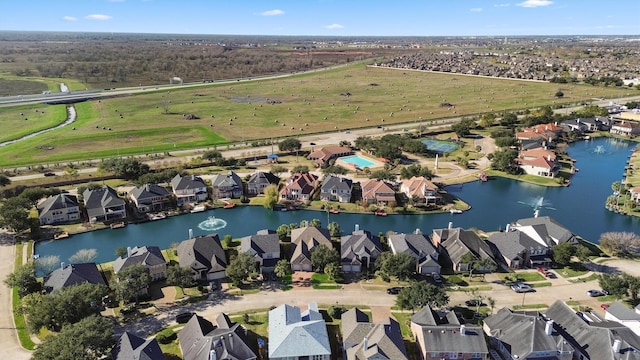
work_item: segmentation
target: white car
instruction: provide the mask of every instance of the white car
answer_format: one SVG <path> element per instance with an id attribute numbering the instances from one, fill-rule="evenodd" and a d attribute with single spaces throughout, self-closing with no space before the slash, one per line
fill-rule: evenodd
<path id="1" fill-rule="evenodd" d="M 516 292 L 519 293 L 531 292 L 535 291 L 532 287 L 526 284 L 522 283 L 516 283 L 511 286 L 511 289 Z"/>

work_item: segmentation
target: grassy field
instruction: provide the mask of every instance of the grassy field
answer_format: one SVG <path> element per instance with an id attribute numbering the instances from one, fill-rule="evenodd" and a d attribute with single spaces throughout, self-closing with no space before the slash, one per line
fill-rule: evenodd
<path id="1" fill-rule="evenodd" d="M 293 76 L 288 78 L 214 85 L 210 87 L 161 90 L 129 97 L 114 98 L 77 104 L 78 120 L 73 125 L 0 149 L 0 167 L 159 152 L 200 147 L 212 147 L 229 143 L 249 143 L 254 140 L 401 123 L 428 124 L 435 119 L 494 111 L 511 110 L 563 103 L 576 103 L 595 97 L 624 97 L 632 90 L 566 84 L 558 84 L 377 68 L 356 65 L 338 69 Z M 3 108 L 0 112 L 4 137 L 13 138 L 22 130 L 20 121 L 4 123 L 6 113 L 15 110 Z M 555 100 L 554 95 L 560 87 L 565 94 L 564 98 Z M 448 102 L 455 107 L 440 105 Z M 186 115 L 195 115 L 191 120 Z"/>

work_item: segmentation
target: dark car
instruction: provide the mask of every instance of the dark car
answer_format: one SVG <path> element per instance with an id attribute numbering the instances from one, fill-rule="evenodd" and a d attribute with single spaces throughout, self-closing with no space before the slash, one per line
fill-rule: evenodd
<path id="1" fill-rule="evenodd" d="M 185 312 L 177 315 L 176 316 L 176 322 L 180 324 L 186 323 L 196 314 L 192 312 Z"/>
<path id="2" fill-rule="evenodd" d="M 399 293 L 402 289 L 402 287 L 392 287 L 387 289 L 387 294 L 395 295 L 399 294 Z"/>
<path id="3" fill-rule="evenodd" d="M 45 172 L 44 175 L 46 177 L 55 176 L 55 173 L 53 172 Z"/>
<path id="4" fill-rule="evenodd" d="M 591 297 L 598 297 L 603 296 L 607 294 L 606 291 L 604 291 L 592 289 L 587 291 L 587 295 Z"/>
<path id="5" fill-rule="evenodd" d="M 435 273 L 437 272 L 433 272 L 432 271 L 431 276 L 433 280 L 436 284 L 442 284 L 443 282 L 443 280 L 439 273 Z"/>
<path id="6" fill-rule="evenodd" d="M 486 306 L 486 304 L 478 300 L 471 299 L 473 300 L 469 300 L 465 301 L 465 304 L 467 307 Z"/>

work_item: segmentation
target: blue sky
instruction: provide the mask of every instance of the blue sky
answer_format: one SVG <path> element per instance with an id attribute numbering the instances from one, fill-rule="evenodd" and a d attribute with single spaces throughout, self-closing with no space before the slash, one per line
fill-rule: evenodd
<path id="1" fill-rule="evenodd" d="M 0 0 L 0 30 L 152 33 L 205 34 L 380 36 L 411 36 L 562 35 L 640 35 L 640 0 L 386 0 L 275 0 L 77 0 Z"/>

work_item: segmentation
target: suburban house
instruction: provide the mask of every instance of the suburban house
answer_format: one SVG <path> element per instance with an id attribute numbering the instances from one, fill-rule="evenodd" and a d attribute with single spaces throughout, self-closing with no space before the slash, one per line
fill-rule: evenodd
<path id="1" fill-rule="evenodd" d="M 67 287 L 84 283 L 90 283 L 100 285 L 107 286 L 103 276 L 98 269 L 95 263 L 82 263 L 78 264 L 73 264 L 63 265 L 50 273 L 46 278 L 44 282 L 44 288 L 47 293 Z"/>
<path id="2" fill-rule="evenodd" d="M 640 336 L 640 314 L 636 312 L 630 308 L 619 301 L 615 301 L 615 302 L 605 309 L 605 320 L 617 322 L 632 330 L 636 335 Z"/>
<path id="3" fill-rule="evenodd" d="M 180 266 L 191 269 L 194 275 L 194 280 L 204 280 L 209 281 L 222 279 L 226 277 L 226 272 L 227 263 L 226 256 L 219 239 L 218 234 L 210 234 L 208 235 L 195 237 L 181 242 L 177 248 L 177 254 Z"/>
<path id="4" fill-rule="evenodd" d="M 526 128 L 521 131 L 516 133 L 516 139 L 519 140 L 532 140 L 532 139 L 548 141 L 553 141 L 562 135 L 564 129 L 556 124 L 550 123 L 545 124 L 540 124 L 532 127 Z"/>
<path id="5" fill-rule="evenodd" d="M 554 327 L 554 322 L 545 318 L 542 314 L 535 312 L 516 312 L 504 307 L 494 315 L 487 317 L 483 322 L 483 329 L 491 344 L 505 359 L 540 359 L 571 360 L 574 352 L 573 348 Z"/>
<path id="6" fill-rule="evenodd" d="M 578 240 L 574 234 L 551 217 L 546 216 L 535 217 L 520 219 L 511 224 L 510 228 L 525 232 L 530 237 L 535 240 L 543 246 L 552 247 L 564 242 L 568 242 L 574 245 L 578 244 Z"/>
<path id="7" fill-rule="evenodd" d="M 579 135 L 589 131 L 590 127 L 579 118 L 575 119 L 572 119 L 566 120 L 561 123 L 561 126 L 568 132 L 572 132 Z"/>
<path id="8" fill-rule="evenodd" d="M 549 266 L 551 262 L 551 248 L 541 244 L 527 235 L 526 233 L 508 226 L 506 231 L 492 234 L 487 240 L 497 250 L 496 257 L 501 265 L 504 265 L 508 269 L 533 268 L 537 266 Z"/>
<path id="9" fill-rule="evenodd" d="M 303 312 L 297 307 L 284 304 L 274 309 L 269 311 L 268 320 L 269 325 L 268 328 L 269 337 L 268 350 L 268 358 L 272 360 L 282 359 L 283 360 L 329 360 L 331 356 L 331 349 L 326 325 L 316 303 L 313 302 L 308 305 L 308 309 Z"/>
<path id="10" fill-rule="evenodd" d="M 630 136 L 634 136 L 640 134 L 640 124 L 633 122 L 624 120 L 615 123 L 611 126 L 610 133 L 619 135 Z"/>
<path id="11" fill-rule="evenodd" d="M 415 199 L 418 203 L 433 204 L 439 204 L 442 200 L 442 196 L 438 193 L 439 188 L 434 183 L 422 176 L 418 177 L 414 176 L 408 180 L 404 180 L 400 186 L 400 192 L 404 194 L 409 199 Z"/>
<path id="12" fill-rule="evenodd" d="M 235 172 L 229 170 L 229 173 L 223 174 L 218 174 L 213 176 L 211 181 L 212 183 L 212 196 L 214 199 L 229 198 L 238 198 L 242 196 L 244 192 L 242 180 Z"/>
<path id="13" fill-rule="evenodd" d="M 630 189 L 629 190 L 630 195 L 632 200 L 637 203 L 640 203 L 640 186 L 637 186 Z"/>
<path id="14" fill-rule="evenodd" d="M 409 234 L 404 233 L 388 235 L 388 241 L 390 249 L 393 254 L 398 254 L 405 253 L 416 258 L 416 273 L 421 274 L 441 273 L 441 266 L 439 262 L 439 252 L 426 235 L 422 234 L 418 229 L 416 232 Z"/>
<path id="15" fill-rule="evenodd" d="M 111 359 L 116 360 L 129 360 L 133 359 L 148 360 L 165 360 L 165 358 L 156 339 L 152 338 L 147 340 L 139 337 L 127 331 L 125 331 L 119 338 L 111 352 Z"/>
<path id="16" fill-rule="evenodd" d="M 342 203 L 346 203 L 350 202 L 352 194 L 353 185 L 353 181 L 347 178 L 330 175 L 325 178 L 321 186 L 321 192 L 320 197 L 322 201 L 337 201 Z"/>
<path id="17" fill-rule="evenodd" d="M 465 261 L 464 256 L 469 253 L 477 260 L 488 260 L 497 266 L 491 246 L 485 241 L 480 238 L 475 232 L 466 230 L 459 228 L 449 228 L 445 229 L 433 229 L 432 240 L 433 244 L 440 249 L 440 254 L 444 256 L 446 261 L 451 264 L 454 271 L 469 271 L 471 264 Z M 478 271 L 484 271 L 481 267 Z"/>
<path id="18" fill-rule="evenodd" d="M 341 318 L 342 324 L 342 334 L 343 348 L 346 354 L 343 359 L 350 360 L 379 359 L 408 360 L 407 353 L 402 336 L 399 323 L 395 320 L 391 318 L 387 318 L 385 322 L 379 323 L 374 323 L 370 322 L 367 314 L 355 307 L 342 314 Z"/>
<path id="19" fill-rule="evenodd" d="M 357 273 L 374 267 L 375 261 L 382 251 L 380 240 L 379 236 L 373 236 L 369 231 L 361 230 L 356 224 L 356 228 L 351 235 L 341 236 L 341 264 L 343 272 L 353 272 Z"/>
<path id="20" fill-rule="evenodd" d="M 247 182 L 247 192 L 249 196 L 253 196 L 263 194 L 266 187 L 270 185 L 274 185 L 279 186 L 280 178 L 270 172 L 265 172 L 259 171 L 252 174 Z"/>
<path id="21" fill-rule="evenodd" d="M 125 202 L 123 199 L 119 198 L 117 192 L 112 188 L 104 184 L 101 188 L 93 190 L 87 189 L 83 192 L 83 200 L 88 216 L 89 221 L 92 223 L 99 221 L 110 221 L 124 219 L 126 216 Z"/>
<path id="22" fill-rule="evenodd" d="M 165 210 L 171 206 L 171 195 L 167 189 L 156 184 L 144 184 L 146 185 L 134 187 L 129 193 L 129 197 L 139 211 L 143 213 Z"/>
<path id="23" fill-rule="evenodd" d="M 240 239 L 241 243 L 239 251 L 246 253 L 252 256 L 257 264 L 261 273 L 271 273 L 274 271 L 276 264 L 280 259 L 280 247 L 278 234 L 271 230 L 260 230 L 254 235 L 247 236 Z"/>
<path id="24" fill-rule="evenodd" d="M 601 319 L 590 313 L 577 314 L 564 302 L 557 300 L 548 308 L 544 314 L 547 319 L 554 322 L 554 328 L 574 349 L 574 359 L 609 360 L 640 360 L 640 338 L 630 329 L 616 322 Z"/>
<path id="25" fill-rule="evenodd" d="M 474 359 L 485 360 L 489 359 L 489 352 L 482 329 L 474 325 L 461 325 L 455 313 L 448 310 L 435 310 L 427 306 L 412 316 L 410 327 L 413 335 L 416 340 L 421 359 L 426 360 L 456 359 L 467 360 Z"/>
<path id="26" fill-rule="evenodd" d="M 315 165 L 318 167 L 325 167 L 329 165 L 329 161 L 336 158 L 353 154 L 353 150 L 349 147 L 335 146 L 331 146 L 327 147 L 324 147 L 318 150 L 311 152 L 306 158 L 310 160 L 315 160 Z"/>
<path id="27" fill-rule="evenodd" d="M 309 201 L 317 185 L 318 178 L 316 175 L 309 173 L 295 173 L 287 181 L 284 187 L 280 192 L 280 200 L 299 201 Z"/>
<path id="28" fill-rule="evenodd" d="M 313 226 L 306 226 L 291 230 L 291 255 L 290 262 L 292 271 L 312 271 L 311 254 L 317 246 L 324 245 L 330 249 L 334 248 L 330 240 L 330 235 L 328 229 L 322 228 L 317 228 Z"/>
<path id="29" fill-rule="evenodd" d="M 132 248 L 127 248 L 127 257 L 120 257 L 115 260 L 113 264 L 114 273 L 117 274 L 123 269 L 135 265 L 142 265 L 149 269 L 152 282 L 166 278 L 167 263 L 158 246 L 150 246 L 136 247 Z"/>
<path id="30" fill-rule="evenodd" d="M 535 148 L 537 149 L 521 150 L 516 162 L 525 173 L 532 175 L 548 177 L 555 177 L 560 169 L 555 152 L 544 148 Z"/>
<path id="31" fill-rule="evenodd" d="M 364 206 L 372 204 L 383 206 L 395 207 L 397 203 L 395 196 L 395 191 L 392 186 L 384 181 L 372 179 L 365 182 L 361 185 L 362 189 L 362 201 Z"/>
<path id="32" fill-rule="evenodd" d="M 206 201 L 208 198 L 207 186 L 203 179 L 194 175 L 184 176 L 177 174 L 171 181 L 173 193 L 176 198 L 178 206 L 183 206 L 187 204 L 200 202 L 201 201 Z"/>
<path id="33" fill-rule="evenodd" d="M 51 196 L 39 204 L 37 207 L 39 214 L 40 225 L 47 225 L 60 224 L 77 221 L 80 219 L 79 205 L 76 196 L 63 193 L 57 195 Z"/>
<path id="34" fill-rule="evenodd" d="M 179 344 L 184 360 L 205 360 L 224 359 L 253 360 L 258 358 L 247 343 L 246 330 L 238 323 L 232 322 L 226 314 L 220 313 L 216 319 L 215 324 L 197 315 L 193 315 L 178 334 Z"/>

